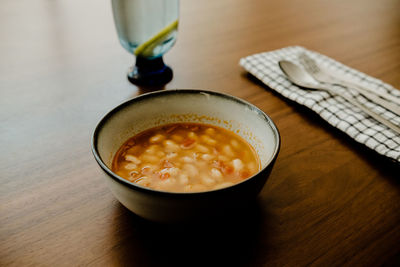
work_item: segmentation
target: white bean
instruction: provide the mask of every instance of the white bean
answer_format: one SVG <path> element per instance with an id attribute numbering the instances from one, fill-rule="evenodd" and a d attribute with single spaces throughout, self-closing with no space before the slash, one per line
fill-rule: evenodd
<path id="1" fill-rule="evenodd" d="M 142 154 L 140 157 L 143 162 L 152 163 L 157 163 L 161 160 L 156 156 L 152 155 L 145 153 L 146 154 Z"/>
<path id="2" fill-rule="evenodd" d="M 124 166 L 125 168 L 125 169 L 129 170 L 133 170 L 137 168 L 137 165 L 133 163 L 129 163 Z"/>
<path id="3" fill-rule="evenodd" d="M 198 169 L 194 165 L 190 164 L 185 164 L 183 167 L 183 168 L 187 173 L 189 176 L 190 177 L 196 177 L 199 173 Z"/>
<path id="4" fill-rule="evenodd" d="M 157 151 L 161 151 L 161 147 L 158 145 L 152 145 L 148 147 L 145 151 L 145 153 L 152 154 L 156 153 Z"/>
<path id="5" fill-rule="evenodd" d="M 216 182 L 215 180 L 207 176 L 203 176 L 201 179 L 202 183 L 205 185 L 210 186 L 215 184 Z"/>
<path id="6" fill-rule="evenodd" d="M 233 148 L 238 149 L 240 148 L 240 145 L 238 141 L 234 139 L 232 139 L 231 142 L 230 142 Z"/>
<path id="7" fill-rule="evenodd" d="M 181 158 L 182 161 L 186 163 L 193 163 L 195 160 L 192 158 L 188 156 L 185 156 Z"/>
<path id="8" fill-rule="evenodd" d="M 172 186 L 172 185 L 176 184 L 176 179 L 174 178 L 169 178 L 167 179 L 161 180 L 159 184 L 165 187 Z"/>
<path id="9" fill-rule="evenodd" d="M 164 148 L 166 152 L 176 152 L 180 150 L 179 144 L 178 146 L 174 141 L 170 140 L 166 140 L 162 143 L 164 144 Z"/>
<path id="10" fill-rule="evenodd" d="M 184 185 L 188 184 L 189 180 L 189 179 L 188 175 L 184 174 L 180 174 L 179 176 L 179 180 L 180 184 Z"/>
<path id="11" fill-rule="evenodd" d="M 160 171 L 159 172 L 160 177 L 161 175 L 162 180 L 168 178 L 166 179 L 170 179 L 170 177 L 177 177 L 178 173 L 179 173 L 179 169 L 174 167 L 170 168 L 165 168 Z"/>
<path id="12" fill-rule="evenodd" d="M 229 161 L 230 160 L 227 156 L 221 155 L 220 155 L 216 158 L 218 158 L 218 160 L 225 162 Z"/>
<path id="13" fill-rule="evenodd" d="M 167 152 L 166 158 L 168 159 L 172 159 L 176 157 L 177 157 L 178 154 L 175 152 L 169 152 L 168 154 Z"/>
<path id="14" fill-rule="evenodd" d="M 210 161 L 214 159 L 214 156 L 210 154 L 203 154 L 201 157 L 203 160 Z"/>
<path id="15" fill-rule="evenodd" d="M 235 171 L 240 171 L 242 170 L 244 166 L 243 162 L 239 159 L 234 159 L 232 162 L 233 167 Z"/>
<path id="16" fill-rule="evenodd" d="M 165 139 L 164 135 L 160 134 L 157 134 L 153 136 L 149 139 L 150 143 L 156 143 L 160 142 Z"/>
<path id="17" fill-rule="evenodd" d="M 192 139 L 197 140 L 198 137 L 197 134 L 192 131 L 188 133 L 188 137 Z"/>
<path id="18" fill-rule="evenodd" d="M 130 161 L 131 162 L 138 165 L 139 164 L 141 163 L 141 160 L 136 157 L 132 155 L 126 155 L 125 158 L 126 161 Z"/>
<path id="19" fill-rule="evenodd" d="M 224 154 L 225 155 L 229 157 L 233 157 L 235 156 L 235 152 L 233 150 L 230 145 L 225 145 L 222 150 Z"/>
<path id="20" fill-rule="evenodd" d="M 201 138 L 202 141 L 207 144 L 211 146 L 217 145 L 215 144 L 218 142 L 207 135 L 202 135 Z"/>
<path id="21" fill-rule="evenodd" d="M 198 144 L 195 146 L 195 150 L 196 150 L 202 153 L 209 153 L 209 150 L 206 146 Z"/>
<path id="22" fill-rule="evenodd" d="M 170 175 L 176 177 L 179 173 L 180 170 L 178 168 L 174 167 L 170 168 L 168 168 L 169 170 Z"/>
<path id="23" fill-rule="evenodd" d="M 210 135 L 214 135 L 215 133 L 215 129 L 213 128 L 207 128 L 205 131 L 206 134 Z"/>
<path id="24" fill-rule="evenodd" d="M 221 171 L 216 168 L 212 168 L 211 171 L 211 176 L 217 180 L 219 182 L 221 182 L 223 180 L 223 176 L 221 172 Z"/>

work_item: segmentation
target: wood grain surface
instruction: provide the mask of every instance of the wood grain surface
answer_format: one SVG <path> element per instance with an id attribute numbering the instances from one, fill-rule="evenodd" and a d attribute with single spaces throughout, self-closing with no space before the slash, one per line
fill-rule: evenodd
<path id="1" fill-rule="evenodd" d="M 282 141 L 281 151 L 269 180 L 252 208 L 225 218 L 188 225 L 165 225 L 148 222 L 128 211 L 116 200 L 108 189 L 90 151 L 90 139 L 95 126 L 104 114 L 119 103 L 152 89 L 138 88 L 127 81 L 126 70 L 135 60 L 119 44 L 112 18 L 110 1 L 45 0 L 21 1 L 3 0 L 0 4 L 0 232 L 0 266 L 220 266 L 375 266 L 400 264 L 400 170 L 398 166 L 357 143 L 322 120 L 314 113 L 281 97 L 246 73 L 238 64 L 240 58 L 255 53 L 277 49 L 291 45 L 300 45 L 324 54 L 352 67 L 400 88 L 400 2 L 396 0 L 308 0 L 285 0 L 275 1 L 255 0 L 181 1 L 179 34 L 177 43 L 165 57 L 165 61 L 174 69 L 174 79 L 164 88 L 194 88 L 214 90 L 240 97 L 258 106 L 272 118 L 280 130 Z"/>

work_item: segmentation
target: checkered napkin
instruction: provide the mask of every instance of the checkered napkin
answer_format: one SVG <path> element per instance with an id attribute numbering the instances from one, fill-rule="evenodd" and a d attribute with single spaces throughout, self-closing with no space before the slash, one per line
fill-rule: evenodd
<path id="1" fill-rule="evenodd" d="M 344 99 L 340 96 L 332 95 L 325 91 L 304 90 L 293 84 L 289 81 L 280 69 L 278 63 L 279 60 L 288 60 L 300 65 L 299 54 L 304 52 L 324 68 L 337 73 L 344 75 L 347 79 L 377 91 L 384 91 L 400 98 L 400 91 L 381 81 L 342 64 L 328 57 L 313 51 L 308 50 L 302 47 L 294 46 L 273 51 L 256 54 L 240 59 L 240 65 L 265 84 L 285 97 L 309 108 L 318 114 L 330 124 L 344 132 L 359 143 L 361 143 L 396 162 L 400 162 L 400 135 L 372 118 Z M 400 116 L 397 115 L 369 101 L 361 95 L 355 92 L 333 84 L 332 87 L 341 94 L 347 94 L 355 98 L 365 106 L 389 120 L 393 123 L 400 126 Z"/>

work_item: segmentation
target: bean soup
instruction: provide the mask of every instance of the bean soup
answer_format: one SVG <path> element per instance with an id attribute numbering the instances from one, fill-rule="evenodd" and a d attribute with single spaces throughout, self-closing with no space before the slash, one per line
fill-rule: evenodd
<path id="1" fill-rule="evenodd" d="M 175 192 L 197 192 L 217 189 L 227 187 L 244 180 L 248 178 L 260 170 L 260 161 L 256 152 L 242 137 L 226 129 L 212 125 L 195 123 L 175 123 L 156 127 L 146 130 L 127 140 L 117 152 L 113 160 L 112 169 L 116 174 L 136 184 L 157 190 Z"/>

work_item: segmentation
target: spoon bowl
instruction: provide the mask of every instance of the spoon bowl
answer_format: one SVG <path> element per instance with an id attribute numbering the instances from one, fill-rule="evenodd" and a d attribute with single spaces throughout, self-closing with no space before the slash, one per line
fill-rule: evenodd
<path id="1" fill-rule="evenodd" d="M 294 63 L 286 60 L 282 60 L 278 62 L 280 68 L 283 72 L 289 79 L 291 82 L 302 87 L 304 87 L 315 90 L 326 90 L 323 88 L 318 88 L 315 79 L 306 71 Z"/>

